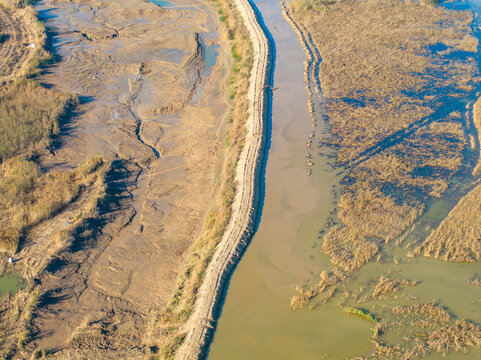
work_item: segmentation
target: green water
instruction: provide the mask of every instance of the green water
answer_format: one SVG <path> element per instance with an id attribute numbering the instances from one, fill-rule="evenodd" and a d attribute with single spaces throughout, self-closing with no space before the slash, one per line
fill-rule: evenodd
<path id="1" fill-rule="evenodd" d="M 5 294 L 9 293 L 13 295 L 14 294 L 18 291 L 26 287 L 26 283 L 22 278 L 15 274 L 9 273 L 11 274 L 6 274 L 2 276 L 0 276 L 0 298 L 4 296 Z"/>

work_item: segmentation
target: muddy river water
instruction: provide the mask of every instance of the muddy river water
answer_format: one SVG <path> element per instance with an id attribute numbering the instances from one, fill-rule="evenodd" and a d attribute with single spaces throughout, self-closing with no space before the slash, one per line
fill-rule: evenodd
<path id="1" fill-rule="evenodd" d="M 312 131 L 303 76 L 304 51 L 299 44 L 297 36 L 283 17 L 279 4 L 273 0 L 254 0 L 275 43 L 276 55 L 274 86 L 280 88 L 273 93 L 271 139 L 265 174 L 265 198 L 258 230 L 231 279 L 212 345 L 208 356 L 209 360 L 238 359 L 347 359 L 368 354 L 372 346 L 370 342 L 372 325 L 364 319 L 343 313 L 338 306 L 339 296 L 321 307 L 314 302 L 309 309 L 290 311 L 289 304 L 294 285 L 315 282 L 322 270 L 330 268 L 329 259 L 320 253 L 320 232 L 330 215 L 330 209 L 334 206 L 342 174 L 341 169 L 335 169 L 329 164 L 330 158 L 311 151 L 315 165 L 311 176 L 306 176 L 306 140 Z M 421 256 L 412 259 L 406 257 L 406 250 L 393 245 L 382 248 L 383 254 L 389 260 L 364 266 L 347 286 L 347 291 L 367 286 L 382 274 L 422 281 L 419 286 L 403 289 L 404 300 L 385 301 L 386 305 L 404 305 L 416 303 L 436 302 L 449 309 L 455 318 L 472 320 L 477 323 L 481 322 L 480 288 L 468 284 L 466 280 L 480 272 L 480 265 L 449 263 L 427 259 Z M 420 229 L 431 223 L 439 223 L 443 205 L 442 200 L 432 206 L 422 218 Z M 448 353 L 447 359 L 479 359 L 481 352 L 477 349 L 467 353 Z M 316 138 L 328 129 L 320 120 L 316 129 Z M 384 340 L 389 342 L 400 334 L 386 334 Z M 443 356 L 438 353 L 426 359 L 438 359 Z M 375 306 L 367 301 L 363 307 Z M 413 233 L 412 237 L 419 236 L 420 230 Z"/>
<path id="2" fill-rule="evenodd" d="M 339 310 L 337 297 L 321 307 L 314 301 L 311 307 L 300 311 L 290 311 L 289 302 L 296 284 L 315 283 L 321 271 L 330 268 L 329 259 L 320 252 L 322 230 L 339 195 L 342 170 L 331 166 L 332 156 L 322 148 L 323 155 L 317 154 L 316 148 L 310 150 L 314 165 L 311 176 L 306 176 L 306 142 L 313 130 L 307 107 L 308 98 L 305 90 L 303 61 L 306 57 L 295 33 L 282 15 L 281 8 L 276 0 L 254 0 L 273 39 L 275 49 L 274 90 L 270 125 L 268 156 L 265 171 L 264 202 L 257 232 L 231 279 L 208 358 L 212 360 L 263 359 L 346 359 L 367 355 L 371 347 L 372 324 L 362 318 L 350 316 Z M 480 288 L 470 285 L 466 280 L 481 272 L 479 265 L 447 263 L 422 257 L 406 258 L 407 251 L 392 244 L 382 249 L 384 257 L 389 260 L 382 263 L 371 263 L 363 267 L 346 287 L 350 291 L 370 284 L 381 275 L 393 274 L 398 277 L 421 281 L 419 286 L 403 289 L 404 300 L 385 301 L 387 305 L 435 302 L 447 308 L 454 317 L 481 323 Z M 427 211 L 412 238 L 422 235 L 426 225 L 439 223 L 444 211 L 445 200 L 440 200 Z M 0 277 L 0 297 L 7 292 L 14 292 L 23 286 L 15 276 Z M 219 55 L 218 45 L 207 42 L 205 59 L 208 73 Z M 467 353 L 451 353 L 442 358 L 450 360 L 480 359 L 481 353 L 478 348 Z M 317 138 L 328 131 L 326 124 L 319 120 L 314 134 Z M 201 86 L 198 93 L 193 95 L 191 105 L 195 106 L 202 96 L 205 89 Z M 385 341 L 396 338 L 397 334 L 386 334 Z M 435 354 L 425 359 L 441 359 L 441 354 Z M 157 1 L 161 5 L 168 7 L 169 2 Z M 368 301 L 363 307 L 376 306 Z M 142 292 L 134 289 L 132 297 Z M 67 33 L 65 44 L 70 40 Z"/>

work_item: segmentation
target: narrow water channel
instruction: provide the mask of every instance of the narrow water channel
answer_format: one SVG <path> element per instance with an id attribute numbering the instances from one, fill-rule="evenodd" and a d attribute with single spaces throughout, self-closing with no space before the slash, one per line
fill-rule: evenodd
<path id="1" fill-rule="evenodd" d="M 306 176 L 306 141 L 312 131 L 311 120 L 308 112 L 303 70 L 304 52 L 299 44 L 297 36 L 282 15 L 281 8 L 276 0 L 253 0 L 275 42 L 276 52 L 274 86 L 279 88 L 273 93 L 271 144 L 268 155 L 265 178 L 265 198 L 258 230 L 231 279 L 215 335 L 208 356 L 209 360 L 326 359 L 344 360 L 367 355 L 371 348 L 371 324 L 361 318 L 350 316 L 339 310 L 336 297 L 325 305 L 299 311 L 291 311 L 288 304 L 295 284 L 315 282 L 321 270 L 330 268 L 329 259 L 320 253 L 320 231 L 329 217 L 339 191 L 340 173 L 329 165 L 329 157 L 312 152 L 314 165 L 312 176 Z M 471 264 L 447 263 L 418 256 L 412 260 L 406 257 L 406 250 L 392 245 L 381 250 L 391 260 L 384 263 L 370 263 L 363 267 L 345 288 L 351 291 L 372 283 L 378 276 L 390 274 L 411 279 L 421 280 L 421 285 L 403 291 L 417 303 L 436 302 L 447 308 L 455 318 L 481 322 L 480 289 L 467 284 L 466 280 L 481 269 Z M 481 353 L 478 347 L 466 353 L 433 354 L 425 358 L 431 360 L 443 358 L 454 360 L 480 359 Z M 421 225 L 425 227 L 436 210 L 435 206 L 423 216 Z M 325 124 L 317 121 L 316 136 L 326 131 Z M 389 305 L 406 304 L 411 302 L 395 301 Z M 367 302 L 365 306 L 379 306 Z"/>
<path id="2" fill-rule="evenodd" d="M 266 168 L 264 205 L 258 230 L 242 260 L 233 274 L 209 356 L 211 360 L 238 359 L 320 359 L 322 355 L 336 351 L 346 356 L 365 353 L 369 347 L 370 324 L 358 319 L 350 319 L 338 311 L 335 305 L 327 305 L 323 311 L 290 312 L 289 301 L 293 293 L 293 286 L 316 277 L 322 268 L 328 267 L 328 260 L 319 253 L 319 231 L 330 215 L 330 210 L 335 204 L 334 192 L 338 189 L 339 179 L 330 165 L 327 156 L 314 156 L 315 167 L 311 176 L 306 176 L 306 141 L 312 131 L 312 122 L 307 109 L 307 96 L 303 77 L 305 54 L 299 43 L 297 36 L 282 15 L 278 2 L 274 0 L 256 0 L 255 2 L 275 42 L 276 56 L 274 83 L 275 90 L 273 95 L 271 144 Z M 317 134 L 323 133 L 323 124 L 319 122 L 316 130 Z"/>

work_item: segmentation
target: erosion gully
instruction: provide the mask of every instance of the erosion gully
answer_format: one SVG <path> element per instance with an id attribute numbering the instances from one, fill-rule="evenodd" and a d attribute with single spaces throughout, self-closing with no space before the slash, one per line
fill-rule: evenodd
<path id="1" fill-rule="evenodd" d="M 301 311 L 290 311 L 289 302 L 296 284 L 315 283 L 321 270 L 330 268 L 329 259 L 320 253 L 321 232 L 330 215 L 330 209 L 335 206 L 343 173 L 341 169 L 332 166 L 332 153 L 323 149 L 311 149 L 313 164 L 311 177 L 306 175 L 306 141 L 313 130 L 307 104 L 303 62 L 306 58 L 297 36 L 283 16 L 280 5 L 274 0 L 253 0 L 272 38 L 275 51 L 274 90 L 273 96 L 270 144 L 265 171 L 265 197 L 257 231 L 248 249 L 235 271 L 229 284 L 214 339 L 208 354 L 208 360 L 239 359 L 349 359 L 359 356 L 366 356 L 371 348 L 371 324 L 362 318 L 354 317 L 340 311 L 335 298 L 325 305 L 319 306 L 314 302 L 312 306 Z M 383 263 L 370 263 L 363 267 L 346 287 L 349 291 L 365 286 L 382 275 L 390 274 L 422 282 L 418 287 L 402 289 L 406 295 L 413 297 L 414 301 L 398 300 L 386 301 L 387 306 L 435 301 L 448 308 L 455 317 L 481 322 L 480 288 L 469 285 L 466 280 L 480 271 L 480 267 L 472 264 L 445 263 L 420 256 L 410 260 L 406 256 L 407 250 L 391 245 L 381 250 L 389 260 Z M 446 214 L 444 208 L 451 205 L 449 199 L 443 199 L 432 205 L 423 217 L 418 228 L 409 236 L 413 238 L 423 236 L 427 225 L 436 226 Z M 452 360 L 466 360 L 481 357 L 479 348 L 466 353 L 450 353 L 444 358 Z M 316 139 L 328 131 L 326 123 L 318 120 L 315 132 Z M 439 359 L 442 354 L 434 354 L 426 359 Z M 479 4 L 472 7 L 479 10 Z"/>

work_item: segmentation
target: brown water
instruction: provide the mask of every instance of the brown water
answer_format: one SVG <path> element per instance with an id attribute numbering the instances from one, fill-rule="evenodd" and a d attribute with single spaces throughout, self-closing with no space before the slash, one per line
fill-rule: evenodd
<path id="1" fill-rule="evenodd" d="M 305 56 L 296 35 L 284 19 L 276 0 L 255 0 L 257 5 L 275 41 L 276 55 L 274 86 L 279 88 L 273 96 L 271 145 L 268 156 L 265 180 L 265 201 L 258 230 L 232 277 L 209 355 L 209 360 L 264 359 L 346 359 L 367 355 L 371 347 L 371 323 L 361 318 L 350 316 L 340 311 L 337 302 L 343 301 L 342 294 L 326 305 L 318 306 L 313 302 L 312 310 L 290 311 L 289 302 L 295 284 L 315 281 L 322 270 L 330 268 L 328 258 L 319 253 L 320 241 L 319 232 L 330 215 L 329 211 L 334 205 L 341 175 L 335 175 L 340 170 L 331 168 L 328 156 L 313 156 L 315 165 L 311 177 L 306 176 L 306 140 L 312 131 L 303 76 L 303 63 Z M 465 281 L 481 270 L 478 264 L 453 264 L 419 257 L 412 259 L 405 257 L 407 251 L 393 245 L 383 248 L 384 263 L 371 263 L 364 266 L 347 286 L 350 291 L 370 286 L 381 274 L 423 281 L 418 287 L 402 289 L 402 295 L 416 297 L 415 301 L 397 300 L 383 302 L 388 305 L 420 303 L 433 301 L 447 307 L 455 317 L 481 322 L 481 288 L 470 285 Z M 467 354 L 451 353 L 444 357 L 440 354 L 434 354 L 425 359 L 480 359 L 481 353 L 477 348 Z M 444 206 L 441 201 L 423 216 L 425 222 L 438 221 L 444 211 L 437 211 Z M 379 304 L 367 302 L 361 305 L 367 309 L 375 309 Z M 327 130 L 318 122 L 316 136 Z M 357 306 L 348 300 L 344 305 Z M 385 340 L 390 341 L 387 333 Z"/>

